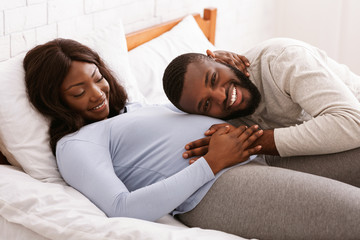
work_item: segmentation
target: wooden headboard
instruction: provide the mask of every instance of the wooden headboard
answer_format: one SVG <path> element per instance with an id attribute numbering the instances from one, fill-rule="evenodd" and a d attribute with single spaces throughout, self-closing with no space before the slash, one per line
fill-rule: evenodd
<path id="1" fill-rule="evenodd" d="M 182 20 L 182 18 L 173 20 L 134 32 L 130 33 L 126 35 L 127 45 L 128 51 L 132 50 L 138 46 L 147 42 L 155 38 L 168 31 L 172 28 Z M 216 24 L 217 8 L 205 8 L 204 11 L 203 17 L 200 16 L 200 14 L 193 14 L 193 15 L 199 26 L 202 30 L 205 35 L 212 44 L 216 43 L 215 42 L 215 34 Z"/>

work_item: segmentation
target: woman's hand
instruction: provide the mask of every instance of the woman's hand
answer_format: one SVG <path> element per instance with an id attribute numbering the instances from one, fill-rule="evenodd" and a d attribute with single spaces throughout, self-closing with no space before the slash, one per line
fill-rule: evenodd
<path id="1" fill-rule="evenodd" d="M 251 145 L 263 134 L 263 130 L 258 130 L 258 126 L 255 125 L 249 128 L 242 126 L 232 131 L 231 132 L 229 126 L 222 127 L 213 134 L 210 139 L 208 153 L 204 155 L 205 160 L 207 161 L 214 174 L 225 168 L 229 167 L 247 160 L 250 156 L 256 153 L 262 149 L 260 145 L 250 148 L 248 147 Z"/>
<path id="2" fill-rule="evenodd" d="M 196 159 L 200 158 L 196 156 L 201 156 L 205 155 L 208 151 L 208 147 L 210 140 L 210 136 L 216 132 L 218 130 L 223 127 L 228 126 L 230 131 L 232 131 L 236 129 L 237 128 L 227 123 L 224 123 L 220 124 L 215 124 L 210 127 L 205 133 L 207 137 L 199 139 L 189 143 L 184 147 L 187 151 L 183 153 L 183 158 L 187 159 L 192 157 L 196 157 L 197 158 L 193 158 L 188 162 L 193 163 Z"/>
<path id="3" fill-rule="evenodd" d="M 208 56 L 214 59 L 215 61 L 224 63 L 228 64 L 237 68 L 247 76 L 250 76 L 246 68 L 250 66 L 250 63 L 248 59 L 244 56 L 234 53 L 222 50 L 217 50 L 213 52 L 211 50 L 207 50 L 206 52 Z"/>

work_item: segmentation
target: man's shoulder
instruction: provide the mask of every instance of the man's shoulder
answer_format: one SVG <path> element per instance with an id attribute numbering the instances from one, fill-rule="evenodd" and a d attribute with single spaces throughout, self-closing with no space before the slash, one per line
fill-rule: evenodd
<path id="1" fill-rule="evenodd" d="M 284 51 L 285 50 L 292 48 L 311 48 L 313 47 L 309 44 L 305 42 L 298 40 L 290 38 L 274 38 L 263 41 L 252 48 L 248 51 L 248 55 L 253 54 L 263 55 L 271 53 L 280 53 Z M 247 56 L 247 54 L 244 55 Z"/>
<path id="2" fill-rule="evenodd" d="M 285 48 L 291 46 L 309 46 L 309 44 L 303 41 L 295 39 L 289 38 L 271 38 L 260 43 L 258 46 L 260 46 L 263 48 Z"/>

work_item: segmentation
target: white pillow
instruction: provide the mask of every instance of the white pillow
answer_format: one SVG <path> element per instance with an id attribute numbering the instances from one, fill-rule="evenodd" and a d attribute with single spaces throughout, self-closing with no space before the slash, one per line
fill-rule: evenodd
<path id="1" fill-rule="evenodd" d="M 25 172 L 37 179 L 49 182 L 55 182 L 64 183 L 58 171 L 54 157 L 51 152 L 49 145 L 48 129 L 49 124 L 44 117 L 35 110 L 29 102 L 25 91 L 24 72 L 22 65 L 24 54 L 14 58 L 0 63 L 0 76 L 1 80 L 0 89 L 0 101 L 3 105 L 0 109 L 0 149 L 7 158 L 11 164 L 22 167 Z M 99 53 L 129 90 L 130 100 L 138 100 L 142 98 L 137 89 L 136 83 L 131 73 L 128 60 L 125 35 L 122 24 L 118 24 L 96 32 L 84 38 L 77 38 L 77 40 L 92 48 Z"/>
<path id="2" fill-rule="evenodd" d="M 215 48 L 208 40 L 199 27 L 196 21 L 192 15 L 189 15 L 169 31 L 154 39 L 134 49 L 129 52 L 129 58 L 132 71 L 137 81 L 140 90 L 149 103 L 165 103 L 169 102 L 163 90 L 162 83 L 163 72 L 169 63 L 176 57 L 184 53 L 193 52 L 206 54 L 206 49 L 214 50 Z"/>
<path id="3" fill-rule="evenodd" d="M 138 86 L 131 69 L 129 64 L 127 46 L 126 39 L 122 22 L 112 25 L 104 29 L 98 30 L 91 34 L 84 37 L 75 37 L 74 39 L 92 48 L 97 52 L 112 71 L 119 81 L 126 89 L 130 102 L 143 102 L 144 98 L 139 90 Z"/>

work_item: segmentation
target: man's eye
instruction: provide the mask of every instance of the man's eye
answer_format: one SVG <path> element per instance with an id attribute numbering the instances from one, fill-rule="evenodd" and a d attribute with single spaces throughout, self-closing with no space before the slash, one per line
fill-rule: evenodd
<path id="1" fill-rule="evenodd" d="M 209 110 L 210 102 L 209 100 L 206 100 L 204 104 L 203 109 L 204 113 L 205 113 Z"/>
<path id="2" fill-rule="evenodd" d="M 211 80 L 211 86 L 214 86 L 215 84 L 216 79 L 216 75 L 215 71 L 212 75 Z"/>

